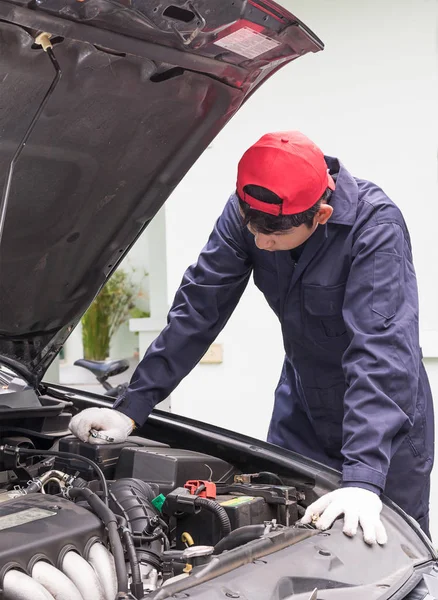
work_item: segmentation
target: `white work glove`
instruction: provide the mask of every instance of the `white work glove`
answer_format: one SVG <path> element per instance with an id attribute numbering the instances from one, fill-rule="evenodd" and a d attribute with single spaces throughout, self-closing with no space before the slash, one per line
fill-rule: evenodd
<path id="1" fill-rule="evenodd" d="M 93 407 L 83 410 L 72 418 L 69 424 L 70 431 L 83 442 L 88 442 L 92 444 L 113 443 L 119 443 L 125 441 L 134 428 L 134 421 L 124 414 L 114 409 Z"/>
<path id="2" fill-rule="evenodd" d="M 364 541 L 370 545 L 377 543 L 382 545 L 387 542 L 387 534 L 380 518 L 382 507 L 382 502 L 377 494 L 362 488 L 354 487 L 346 487 L 326 494 L 310 505 L 300 523 L 306 524 L 313 523 L 317 529 L 324 530 L 328 529 L 340 514 L 344 514 L 344 523 L 343 532 L 348 536 L 353 537 L 357 532 L 359 523 L 363 531 Z"/>

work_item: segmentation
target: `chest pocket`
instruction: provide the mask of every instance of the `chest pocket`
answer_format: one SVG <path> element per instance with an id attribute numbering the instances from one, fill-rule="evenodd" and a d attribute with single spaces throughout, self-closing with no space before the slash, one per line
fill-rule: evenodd
<path id="1" fill-rule="evenodd" d="M 337 341 L 343 342 L 347 340 L 347 333 L 345 323 L 342 314 L 342 310 L 345 293 L 345 284 L 333 286 L 321 286 L 309 284 L 303 284 L 303 316 L 305 332 L 308 337 L 320 343 L 325 342 L 329 346 Z"/>

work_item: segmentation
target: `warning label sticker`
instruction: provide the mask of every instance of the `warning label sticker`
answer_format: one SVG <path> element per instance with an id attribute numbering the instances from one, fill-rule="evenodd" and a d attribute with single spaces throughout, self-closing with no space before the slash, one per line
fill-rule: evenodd
<path id="1" fill-rule="evenodd" d="M 247 504 L 245 503 L 251 502 L 256 499 L 254 497 L 244 496 L 239 496 L 241 497 L 236 497 L 230 500 L 224 501 L 225 502 L 220 502 L 221 506 L 238 506 L 242 504 Z"/>
<path id="2" fill-rule="evenodd" d="M 228 50 L 234 53 L 245 57 L 249 59 L 253 59 L 271 50 L 280 45 L 280 43 L 247 27 L 244 27 L 226 36 L 215 42 L 215 44 Z"/>

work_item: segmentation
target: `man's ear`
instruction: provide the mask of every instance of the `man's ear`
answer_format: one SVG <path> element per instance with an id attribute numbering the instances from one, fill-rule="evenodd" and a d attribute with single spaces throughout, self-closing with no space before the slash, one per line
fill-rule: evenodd
<path id="1" fill-rule="evenodd" d="M 333 212 L 333 208 L 331 205 L 327 204 L 322 204 L 319 210 L 316 214 L 315 217 L 316 223 L 317 223 L 322 225 L 327 223 L 327 222 L 330 218 Z"/>

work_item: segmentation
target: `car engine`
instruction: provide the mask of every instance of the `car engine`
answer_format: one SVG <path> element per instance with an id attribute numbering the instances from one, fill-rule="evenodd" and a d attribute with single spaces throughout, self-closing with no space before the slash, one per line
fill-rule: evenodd
<path id="1" fill-rule="evenodd" d="M 300 493 L 271 472 L 243 473 L 221 459 L 198 452 L 173 448 L 152 440 L 131 436 L 126 443 L 93 445 L 81 442 L 73 437 L 62 438 L 48 450 L 36 449 L 32 440 L 27 438 L 4 438 L 0 447 L 1 492 L 0 497 L 0 594 L 1 600 L 113 600 L 117 598 L 167 598 L 164 589 L 172 589 L 195 572 L 232 570 L 223 561 L 257 539 L 261 545 L 243 558 L 245 563 L 276 547 L 275 540 L 287 546 L 315 533 L 313 529 L 295 526 L 303 509 L 299 505 Z"/>

